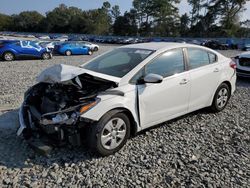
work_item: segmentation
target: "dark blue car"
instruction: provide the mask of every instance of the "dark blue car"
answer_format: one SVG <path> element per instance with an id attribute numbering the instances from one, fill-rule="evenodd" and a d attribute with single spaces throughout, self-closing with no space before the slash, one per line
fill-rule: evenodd
<path id="1" fill-rule="evenodd" d="M 52 56 L 51 51 L 46 48 L 44 48 L 36 44 L 36 43 L 32 41 L 28 41 L 10 40 L 2 40 L 4 41 L 0 41 L 0 57 L 6 61 L 11 61 L 20 58 L 25 58 L 29 57 L 45 59 L 46 60 L 52 58 Z"/>
<path id="2" fill-rule="evenodd" d="M 64 43 L 60 45 L 56 46 L 55 47 L 55 51 L 60 54 L 68 56 L 73 55 L 92 55 L 92 51 L 87 47 L 83 44 L 79 43 L 74 43 L 74 42 L 72 43 Z"/>

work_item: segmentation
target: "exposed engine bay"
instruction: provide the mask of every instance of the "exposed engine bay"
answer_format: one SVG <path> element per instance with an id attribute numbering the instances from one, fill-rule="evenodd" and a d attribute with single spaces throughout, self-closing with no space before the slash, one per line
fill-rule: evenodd
<path id="1" fill-rule="evenodd" d="M 80 115 L 86 112 L 98 103 L 100 99 L 96 97 L 101 93 L 105 94 L 105 91 L 110 92 L 110 89 L 116 88 L 117 84 L 114 82 L 106 80 L 84 73 L 73 78 L 73 79 L 64 81 L 59 83 L 58 82 L 52 83 L 41 82 L 29 89 L 25 94 L 25 99 L 21 110 L 23 121 L 26 126 L 25 130 L 23 132 L 24 137 L 27 139 L 31 138 L 34 132 L 44 132 L 52 135 L 60 140 L 65 140 L 66 136 L 70 142 L 76 142 L 72 140 L 78 139 L 79 130 L 85 122 L 81 119 Z"/>

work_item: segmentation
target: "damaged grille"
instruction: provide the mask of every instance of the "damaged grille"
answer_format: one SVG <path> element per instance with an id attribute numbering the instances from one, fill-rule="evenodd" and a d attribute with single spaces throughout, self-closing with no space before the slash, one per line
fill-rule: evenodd
<path id="1" fill-rule="evenodd" d="M 86 74 L 77 77 L 69 81 L 61 83 L 55 83 L 51 84 L 47 83 L 40 83 L 36 85 L 31 89 L 28 92 L 25 103 L 26 108 L 28 109 L 32 116 L 32 120 L 38 125 L 59 124 L 64 124 L 69 125 L 76 124 L 79 118 L 80 114 L 80 108 L 84 106 L 92 103 L 98 100 L 97 97 L 98 93 L 116 87 L 116 85 L 114 82 L 103 80 Z"/>

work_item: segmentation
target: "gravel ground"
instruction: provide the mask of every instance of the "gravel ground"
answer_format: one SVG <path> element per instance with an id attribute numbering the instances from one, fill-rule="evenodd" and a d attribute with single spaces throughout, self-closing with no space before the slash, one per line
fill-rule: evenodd
<path id="1" fill-rule="evenodd" d="M 98 158 L 84 147 L 74 148 L 68 146 L 54 149 L 48 158 L 34 153 L 22 139 L 16 137 L 13 127 L 17 127 L 17 110 L 0 113 L 0 187 L 44 187 L 152 187 L 249 187 L 250 181 L 250 80 L 239 80 L 237 84 L 237 91 L 224 111 L 216 114 L 203 110 L 198 111 L 143 132 L 131 139 L 121 151 L 112 156 L 102 158 Z M 59 56 L 50 61 L 31 60 L 10 62 L 0 62 L 0 109 L 16 108 L 20 105 L 24 91 L 33 84 L 36 76 L 42 70 L 54 64 L 62 63 L 72 65 L 79 65 L 94 56 L 83 56 L 63 57 Z M 240 53 L 236 51 L 223 51 L 224 54 L 230 57 Z M 114 47 L 112 46 L 101 46 L 101 50 L 96 55 Z"/>

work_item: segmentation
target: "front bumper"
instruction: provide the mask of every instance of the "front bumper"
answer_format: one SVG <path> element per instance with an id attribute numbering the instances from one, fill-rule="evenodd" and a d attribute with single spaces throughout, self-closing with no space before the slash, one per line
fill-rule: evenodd
<path id="1" fill-rule="evenodd" d="M 73 145 L 77 145 L 77 146 L 81 145 L 81 131 L 85 126 L 86 128 L 88 124 L 82 121 L 81 123 L 80 120 L 77 124 L 71 125 L 57 124 L 49 125 L 45 125 L 39 124 L 36 120 L 34 121 L 35 118 L 32 113 L 29 109 L 30 108 L 24 105 L 23 103 L 19 111 L 19 125 L 20 125 L 17 131 L 17 135 L 19 136 L 23 135 L 23 136 L 26 140 L 30 140 L 32 138 L 41 137 L 45 137 L 51 140 L 55 144 L 59 144 L 59 145 L 65 142 L 68 142 Z"/>

